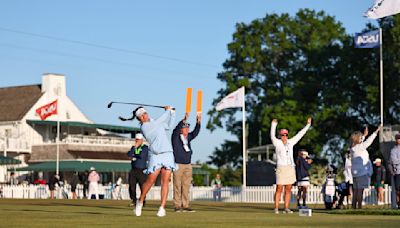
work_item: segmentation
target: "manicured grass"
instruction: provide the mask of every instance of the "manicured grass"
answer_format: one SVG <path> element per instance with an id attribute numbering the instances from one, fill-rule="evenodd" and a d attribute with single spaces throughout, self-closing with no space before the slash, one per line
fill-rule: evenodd
<path id="1" fill-rule="evenodd" d="M 129 201 L 120 201 L 102 200 L 98 201 L 80 200 L 34 200 L 0 199 L 0 227 L 116 227 L 220 227 L 230 228 L 235 227 L 308 227 L 312 226 L 337 227 L 399 227 L 400 221 L 400 216 L 368 215 L 338 214 L 344 212 L 351 212 L 351 210 L 333 211 L 327 211 L 319 209 L 313 210 L 313 217 L 299 217 L 297 212 L 289 215 L 283 214 L 277 215 L 273 214 L 271 205 L 261 204 L 249 204 L 202 202 L 194 202 L 191 207 L 197 211 L 193 213 L 174 213 L 171 206 L 167 210 L 167 216 L 163 218 L 156 217 L 157 207 L 158 202 L 148 202 L 141 217 L 134 217 L 132 208 L 128 207 Z M 375 209 L 365 209 L 364 211 L 380 211 Z M 382 209 L 382 211 L 393 211 L 388 209 Z"/>

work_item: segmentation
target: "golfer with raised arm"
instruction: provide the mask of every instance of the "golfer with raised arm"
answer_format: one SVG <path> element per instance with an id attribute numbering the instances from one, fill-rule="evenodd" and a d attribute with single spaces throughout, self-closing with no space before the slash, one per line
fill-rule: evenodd
<path id="1" fill-rule="evenodd" d="M 276 190 L 274 200 L 274 213 L 279 215 L 279 203 L 281 196 L 283 188 L 285 188 L 284 205 L 284 209 L 283 213 L 294 213 L 289 209 L 289 205 L 291 194 L 291 190 L 292 186 L 296 181 L 295 163 L 293 156 L 293 149 L 294 145 L 298 143 L 305 134 L 311 125 L 312 119 L 313 118 L 309 117 L 306 126 L 293 137 L 289 139 L 288 135 L 289 131 L 286 129 L 280 129 L 279 133 L 280 135 L 280 139 L 276 138 L 276 129 L 278 122 L 275 118 L 271 124 L 270 134 L 271 140 L 275 148 L 277 160 L 276 177 Z"/>
<path id="2" fill-rule="evenodd" d="M 134 112 L 136 118 L 140 121 L 141 127 L 141 131 L 149 145 L 149 161 L 147 169 L 144 172 L 148 174 L 146 181 L 143 185 L 140 197 L 136 204 L 135 211 L 135 216 L 141 216 L 143 204 L 145 198 L 152 185 L 154 184 L 159 174 L 161 174 L 161 204 L 156 216 L 163 217 L 166 215 L 165 207 L 167 199 L 169 183 L 171 175 L 171 172 L 177 169 L 174 159 L 173 150 L 170 138 L 167 137 L 166 130 L 171 129 L 175 116 L 175 112 L 171 106 L 165 106 L 165 113 L 161 115 L 158 119 L 154 120 L 149 117 L 146 110 L 142 107 L 137 108 Z"/>

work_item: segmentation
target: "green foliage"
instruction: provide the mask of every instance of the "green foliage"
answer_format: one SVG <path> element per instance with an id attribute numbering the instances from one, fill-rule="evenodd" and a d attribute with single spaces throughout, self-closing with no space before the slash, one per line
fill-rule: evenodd
<path id="1" fill-rule="evenodd" d="M 246 90 L 246 100 L 247 120 L 249 125 L 248 140 L 248 148 L 258 145 L 258 131 L 262 132 L 262 144 L 270 143 L 269 130 L 272 119 L 279 119 L 278 128 L 288 128 L 292 135 L 305 126 L 308 115 L 313 117 L 313 126 L 296 148 L 305 148 L 319 158 L 329 156 L 333 162 L 341 163 L 341 155 L 346 146 L 351 132 L 362 129 L 364 125 L 377 126 L 379 121 L 379 49 L 354 49 L 353 37 L 347 34 L 341 23 L 322 12 L 304 9 L 292 17 L 287 14 L 272 14 L 255 20 L 248 24 L 238 23 L 231 43 L 228 44 L 229 57 L 223 64 L 224 70 L 216 77 L 226 85 L 218 91 L 218 95 L 213 102 L 213 106 L 229 93 L 245 85 Z M 400 15 L 379 21 L 384 33 L 385 89 L 385 124 L 397 124 L 400 113 L 396 112 L 400 106 L 399 82 L 400 62 L 400 25 Z M 212 130 L 224 125 L 228 131 L 237 136 L 238 141 L 227 141 L 210 156 L 210 162 L 218 166 L 228 165 L 240 167 L 241 161 L 241 120 L 236 113 L 240 109 L 226 109 L 220 112 L 213 110 L 208 111 L 210 118 L 207 127 Z M 365 30 L 372 30 L 373 26 L 368 24 Z M 371 153 L 377 153 L 377 143 Z"/>

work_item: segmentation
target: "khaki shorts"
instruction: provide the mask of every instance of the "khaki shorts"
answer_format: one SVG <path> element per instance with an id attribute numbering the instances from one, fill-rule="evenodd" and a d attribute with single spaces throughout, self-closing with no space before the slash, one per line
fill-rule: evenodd
<path id="1" fill-rule="evenodd" d="M 278 166 L 276 170 L 276 184 L 279 185 L 291 185 L 295 183 L 296 182 L 296 178 L 295 167 L 293 166 Z"/>

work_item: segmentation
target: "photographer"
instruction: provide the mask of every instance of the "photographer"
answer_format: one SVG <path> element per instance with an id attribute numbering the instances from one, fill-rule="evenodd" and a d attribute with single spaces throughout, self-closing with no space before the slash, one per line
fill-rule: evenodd
<path id="1" fill-rule="evenodd" d="M 297 202 L 298 209 L 306 209 L 307 207 L 306 205 L 307 189 L 310 184 L 310 180 L 308 171 L 311 167 L 312 159 L 309 158 L 308 153 L 308 152 L 304 150 L 300 150 L 299 152 L 298 150 L 298 156 L 296 162 L 296 176 L 298 189 Z M 300 203 L 301 198 L 302 200 L 302 206 Z"/>

